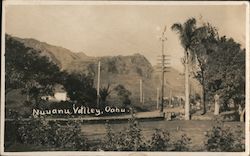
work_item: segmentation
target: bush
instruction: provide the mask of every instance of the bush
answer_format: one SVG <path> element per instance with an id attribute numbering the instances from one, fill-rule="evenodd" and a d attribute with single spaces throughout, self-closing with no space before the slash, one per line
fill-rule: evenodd
<path id="1" fill-rule="evenodd" d="M 244 134 L 241 129 L 240 126 L 237 131 L 233 132 L 229 127 L 225 127 L 223 123 L 221 122 L 217 122 L 212 128 L 212 129 L 208 131 L 206 135 L 207 139 L 205 143 L 205 147 L 207 151 L 220 152 L 235 152 L 244 151 L 245 149 L 244 141 L 245 139 Z"/>
<path id="2" fill-rule="evenodd" d="M 28 121 L 28 122 L 24 124 L 20 124 L 20 125 L 18 129 L 18 137 L 20 142 L 26 144 L 31 144 L 39 146 L 40 145 L 52 148 L 55 148 L 63 150 L 88 150 L 88 146 L 87 141 L 82 134 L 79 124 L 75 122 L 68 122 L 63 125 L 62 125 L 57 122 L 48 121 L 41 119 L 32 119 L 32 121 Z"/>
<path id="3" fill-rule="evenodd" d="M 149 142 L 149 150 L 152 151 L 167 151 L 171 144 L 170 143 L 170 136 L 169 132 L 161 130 L 162 129 L 155 129 L 155 131 L 152 136 L 151 140 Z"/>
<path id="4" fill-rule="evenodd" d="M 173 141 L 170 140 L 170 135 L 168 131 L 164 131 L 159 129 L 155 129 L 154 133 L 153 133 L 151 138 L 147 141 L 143 141 L 145 140 L 138 125 L 138 123 L 133 117 L 129 122 L 127 128 L 119 132 L 115 133 L 107 123 L 106 128 L 107 132 L 103 142 L 103 147 L 100 147 L 104 150 L 109 151 L 189 151 L 189 147 L 187 146 L 191 143 L 191 139 L 185 134 L 183 134 L 179 140 Z"/>
<path id="5" fill-rule="evenodd" d="M 189 138 L 186 134 L 182 134 L 180 139 L 176 140 L 173 144 L 174 149 L 172 150 L 175 151 L 189 151 L 189 147 L 188 147 L 190 143 L 191 145 L 191 138 Z"/>
<path id="6" fill-rule="evenodd" d="M 236 152 L 240 152 L 245 151 L 245 134 L 240 126 L 238 124 L 236 131 L 233 133 L 237 135 L 234 135 L 235 140 L 234 149 L 232 149 Z"/>
<path id="7" fill-rule="evenodd" d="M 118 141 L 116 137 L 116 135 L 112 130 L 109 124 L 106 124 L 106 131 L 107 131 L 106 135 L 104 139 L 105 140 L 103 146 L 104 144 L 103 148 L 104 150 L 115 149 L 113 150 L 118 149 L 116 150 L 120 149 L 116 146 L 117 143 L 116 142 Z"/>
<path id="8" fill-rule="evenodd" d="M 6 129 L 13 129 L 13 131 L 8 130 L 5 134 L 5 146 L 9 150 L 14 149 L 11 147 L 17 143 L 34 147 L 34 149 L 45 150 L 67 150 L 76 151 L 80 150 L 84 151 L 88 150 L 93 151 L 103 150 L 108 151 L 190 151 L 188 146 L 191 142 L 189 137 L 184 133 L 179 140 L 171 140 L 169 132 L 159 129 L 155 129 L 151 137 L 147 141 L 142 134 L 141 129 L 138 122 L 133 118 L 128 122 L 128 126 L 121 131 L 117 132 L 114 132 L 109 124 L 106 124 L 106 135 L 104 139 L 100 139 L 95 141 L 89 141 L 82 135 L 80 124 L 73 121 L 64 123 L 65 122 L 52 121 L 48 121 L 42 118 L 33 118 L 28 121 L 18 120 L 14 122 L 8 122 Z M 240 148 L 240 143 L 238 143 L 237 147 Z"/>
<path id="9" fill-rule="evenodd" d="M 146 150 L 146 144 L 143 140 L 143 137 L 141 133 L 141 129 L 138 126 L 138 122 L 134 120 L 134 118 L 130 120 L 129 120 L 128 124 L 128 128 L 127 128 L 120 132 L 116 134 L 114 133 L 109 125 L 106 126 L 107 134 L 105 138 L 104 143 L 102 148 L 105 150 L 118 151 L 139 151 Z"/>

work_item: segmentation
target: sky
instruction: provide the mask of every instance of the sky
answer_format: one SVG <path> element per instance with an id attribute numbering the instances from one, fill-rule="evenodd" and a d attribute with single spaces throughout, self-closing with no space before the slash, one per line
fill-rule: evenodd
<path id="1" fill-rule="evenodd" d="M 180 44 L 178 34 L 170 29 L 174 23 L 183 23 L 189 18 L 194 17 L 198 20 L 198 24 L 202 22 L 208 22 L 217 28 L 221 36 L 225 35 L 233 38 L 245 48 L 246 20 L 245 22 L 245 5 L 200 5 L 196 6 L 180 5 L 182 6 L 174 5 L 66 5 L 10 5 L 6 7 L 6 21 L 5 25 L 6 33 L 15 36 L 25 38 L 33 38 L 54 45 L 63 47 L 75 52 L 83 52 L 87 55 L 92 56 L 96 56 L 131 55 L 137 53 L 144 55 L 153 65 L 157 64 L 157 59 L 161 52 L 161 43 L 159 38 L 165 26 L 167 39 L 165 43 L 165 54 L 170 55 L 171 61 L 171 66 L 183 72 L 183 66 L 181 63 L 181 57 L 183 57 L 183 49 Z"/>

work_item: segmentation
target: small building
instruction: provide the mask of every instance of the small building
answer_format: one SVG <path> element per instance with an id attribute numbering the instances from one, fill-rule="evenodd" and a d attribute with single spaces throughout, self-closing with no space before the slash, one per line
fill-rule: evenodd
<path id="1" fill-rule="evenodd" d="M 54 98 L 59 101 L 66 101 L 67 99 L 67 93 L 65 92 L 57 92 L 54 94 Z"/>
<path id="2" fill-rule="evenodd" d="M 54 86 L 54 96 L 42 96 L 41 99 L 49 101 L 59 102 L 61 101 L 65 101 L 69 100 L 68 95 L 67 97 L 67 93 L 63 85 L 57 84 Z"/>

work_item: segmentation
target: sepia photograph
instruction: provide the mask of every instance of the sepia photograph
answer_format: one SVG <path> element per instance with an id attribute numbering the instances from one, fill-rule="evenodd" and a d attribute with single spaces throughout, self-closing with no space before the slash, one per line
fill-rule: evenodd
<path id="1" fill-rule="evenodd" d="M 136 153 L 140 155 L 160 155 L 173 154 L 182 155 L 196 153 L 201 155 L 214 154 L 223 154 L 248 155 L 249 125 L 248 116 L 249 92 L 246 88 L 248 83 L 249 53 L 249 4 L 245 2 L 224 3 L 216 2 L 188 2 L 182 3 L 174 2 L 85 2 L 53 1 L 25 2 L 5 1 L 3 5 L 3 20 L 1 71 L 1 154 L 6 155 L 24 154 L 35 155 L 41 152 L 48 152 L 53 155 L 60 151 L 62 155 L 79 154 L 100 155 Z"/>

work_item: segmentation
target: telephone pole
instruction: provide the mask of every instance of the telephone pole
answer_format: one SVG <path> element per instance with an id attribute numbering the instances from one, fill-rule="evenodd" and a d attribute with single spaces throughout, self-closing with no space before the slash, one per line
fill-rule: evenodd
<path id="1" fill-rule="evenodd" d="M 100 73 L 101 63 L 99 60 L 98 64 L 98 68 L 97 79 L 97 106 L 99 109 L 100 105 Z"/>
<path id="2" fill-rule="evenodd" d="M 143 94 L 142 83 L 142 79 L 140 79 L 140 103 L 143 104 Z"/>
<path id="3" fill-rule="evenodd" d="M 166 39 L 167 41 L 166 32 L 166 26 L 165 26 L 161 36 L 160 38 L 161 44 L 161 52 L 162 54 L 158 60 L 162 62 L 160 62 L 161 68 L 161 75 L 162 73 L 161 78 L 161 105 L 160 112 L 163 112 L 164 106 L 164 94 L 165 78 L 165 72 L 169 72 L 166 70 L 169 68 L 169 64 L 170 58 L 169 60 L 169 55 L 165 55 L 164 53 L 165 51 L 165 47 L 164 47 Z"/>
<path id="4" fill-rule="evenodd" d="M 157 103 L 156 107 L 158 111 L 159 108 L 159 88 L 157 86 L 157 94 L 156 99 Z"/>

